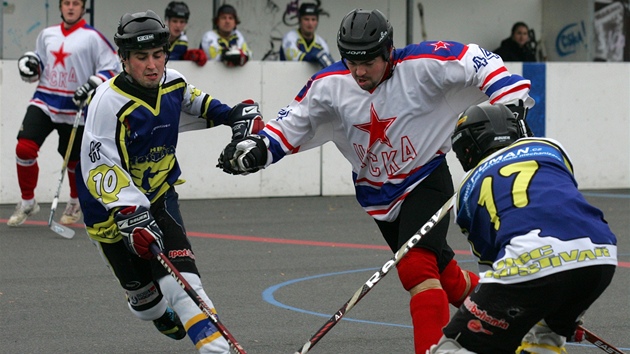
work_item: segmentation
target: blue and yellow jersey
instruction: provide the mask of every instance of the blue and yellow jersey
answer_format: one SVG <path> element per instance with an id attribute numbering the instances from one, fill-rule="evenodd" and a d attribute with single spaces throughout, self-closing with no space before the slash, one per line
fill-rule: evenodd
<path id="1" fill-rule="evenodd" d="M 525 138 L 489 156 L 466 175 L 460 187 L 457 205 L 457 222 L 467 236 L 473 252 L 479 259 L 482 282 L 516 283 L 526 281 L 562 271 L 592 265 L 617 263 L 616 237 L 609 228 L 601 211 L 588 203 L 578 189 L 570 159 L 560 144 L 552 139 Z"/>
<path id="2" fill-rule="evenodd" d="M 188 49 L 188 39 L 186 35 L 182 33 L 169 47 L 169 60 L 182 60 L 185 54 Z"/>
<path id="3" fill-rule="evenodd" d="M 288 32 L 283 36 L 282 43 L 279 53 L 281 61 L 304 61 L 317 63 L 318 60 L 317 56 L 321 50 L 330 54 L 329 48 L 325 40 L 320 36 L 316 34 L 314 39 L 309 44 L 297 30 L 293 30 Z"/>
<path id="4" fill-rule="evenodd" d="M 200 45 L 200 49 L 203 49 L 208 57 L 208 60 L 220 61 L 223 53 L 224 53 L 234 48 L 239 49 L 247 56 L 251 59 L 251 52 L 246 42 L 244 37 L 240 31 L 235 30 L 226 38 L 221 37 L 216 30 L 212 30 L 205 33 L 202 38 Z"/>
<path id="5" fill-rule="evenodd" d="M 80 161 L 81 170 L 77 170 L 80 200 L 88 233 L 96 240 L 103 242 L 117 242 L 120 238 L 113 220 L 113 213 L 123 206 L 141 205 L 148 208 L 172 186 L 184 182 L 179 179 L 181 173 L 176 154 L 178 133 L 183 130 L 207 128 L 225 123 L 231 107 L 224 104 L 186 82 L 185 78 L 176 70 L 166 69 L 165 78 L 158 88 L 150 90 L 134 85 L 122 73 L 99 87 L 88 107 Z"/>

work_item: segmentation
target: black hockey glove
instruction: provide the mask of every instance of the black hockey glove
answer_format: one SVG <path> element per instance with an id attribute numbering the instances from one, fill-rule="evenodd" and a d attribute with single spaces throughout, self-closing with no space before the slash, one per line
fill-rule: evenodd
<path id="1" fill-rule="evenodd" d="M 227 124 L 232 128 L 232 140 L 241 140 L 250 135 L 256 134 L 263 129 L 265 125 L 260 112 L 259 105 L 252 100 L 246 100 L 234 106 L 228 114 Z"/>
<path id="2" fill-rule="evenodd" d="M 223 53 L 221 57 L 221 61 L 228 67 L 243 66 L 246 64 L 250 57 L 242 50 L 234 46 Z"/>
<path id="3" fill-rule="evenodd" d="M 154 256 L 150 249 L 150 245 L 155 242 L 161 250 L 164 248 L 162 240 L 163 234 L 148 209 L 142 206 L 130 206 L 118 211 L 115 215 L 115 221 L 121 234 L 122 234 L 124 243 L 131 252 L 144 259 L 152 259 Z"/>
<path id="4" fill-rule="evenodd" d="M 506 106 L 514 115 L 518 123 L 519 128 L 521 137 L 534 137 L 534 135 L 527 123 L 526 118 L 528 110 L 524 105 L 523 101 L 519 100 L 517 104 L 506 104 Z"/>
<path id="5" fill-rule="evenodd" d="M 18 67 L 21 78 L 23 81 L 31 83 L 39 80 L 40 74 L 40 61 L 37 55 L 33 52 L 28 51 L 22 56 L 18 60 Z"/>
<path id="6" fill-rule="evenodd" d="M 74 94 L 73 101 L 76 106 L 80 107 L 87 99 L 91 91 L 95 89 L 99 85 L 104 82 L 102 79 L 96 76 L 92 75 L 88 80 L 88 81 L 81 86 L 76 90 Z"/>
<path id="7" fill-rule="evenodd" d="M 268 165 L 267 161 L 268 157 L 268 140 L 265 136 L 251 135 L 244 139 L 230 142 L 222 152 L 219 158 L 217 166 L 227 173 L 237 175 L 246 175 L 264 168 Z"/>

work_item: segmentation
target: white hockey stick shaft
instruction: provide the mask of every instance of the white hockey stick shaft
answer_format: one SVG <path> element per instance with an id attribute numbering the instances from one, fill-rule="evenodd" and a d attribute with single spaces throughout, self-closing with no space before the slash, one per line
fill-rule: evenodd
<path id="1" fill-rule="evenodd" d="M 427 234 L 443 217 L 449 213 L 454 204 L 457 197 L 457 192 L 446 202 L 394 255 L 394 256 L 383 265 L 380 270 L 373 274 L 337 312 L 294 354 L 302 354 L 306 353 L 327 333 L 343 318 L 345 314 L 349 311 L 404 257 L 420 240 L 423 236 Z"/>
<path id="2" fill-rule="evenodd" d="M 54 215 L 58 204 L 60 192 L 62 187 L 62 185 L 67 168 L 69 160 L 79 124 L 82 116 L 83 105 L 81 105 L 76 113 L 68 143 L 58 183 L 57 190 L 51 205 L 51 211 L 49 216 L 48 225 L 51 229 L 51 230 L 64 237 L 71 238 L 74 236 L 74 231 L 67 227 L 53 221 Z"/>

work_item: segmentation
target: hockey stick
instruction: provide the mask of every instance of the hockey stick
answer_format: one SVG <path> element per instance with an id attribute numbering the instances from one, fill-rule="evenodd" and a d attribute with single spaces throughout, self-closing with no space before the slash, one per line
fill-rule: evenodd
<path id="1" fill-rule="evenodd" d="M 151 251 L 158 259 L 167 271 L 171 275 L 190 297 L 200 309 L 216 327 L 221 334 L 226 340 L 235 353 L 242 354 L 246 354 L 246 352 L 233 336 L 221 322 L 216 314 L 212 312 L 211 308 L 206 303 L 191 286 L 177 269 L 173 265 L 154 242 L 150 246 Z"/>
<path id="2" fill-rule="evenodd" d="M 584 339 L 601 349 L 607 353 L 616 354 L 625 354 L 621 351 L 600 338 L 592 332 L 580 325 L 577 330 L 582 330 L 584 333 Z"/>
<path id="3" fill-rule="evenodd" d="M 77 111 L 68 143 L 58 183 L 58 187 L 51 206 L 51 210 L 48 222 L 48 225 L 51 230 L 65 238 L 70 239 L 74 237 L 75 231 L 54 221 L 53 218 L 58 204 L 60 192 L 61 190 L 69 159 L 71 153 L 79 123 L 82 115 L 83 103 Z"/>
<path id="4" fill-rule="evenodd" d="M 407 242 L 384 265 L 366 281 L 342 307 L 294 354 L 303 354 L 308 352 L 326 334 L 342 319 L 345 314 L 349 311 L 403 258 L 420 240 L 423 236 L 427 234 L 444 216 L 448 214 L 453 206 L 456 199 L 457 193 L 455 193 Z"/>
<path id="5" fill-rule="evenodd" d="M 424 15 L 423 6 L 421 2 L 418 2 L 417 6 L 419 10 L 420 21 L 421 29 L 422 40 L 425 41 L 427 40 L 427 35 L 425 26 Z"/>

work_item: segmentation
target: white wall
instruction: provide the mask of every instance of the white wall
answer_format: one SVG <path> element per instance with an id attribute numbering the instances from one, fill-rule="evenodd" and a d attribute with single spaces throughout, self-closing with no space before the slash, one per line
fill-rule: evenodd
<path id="1" fill-rule="evenodd" d="M 630 68 L 630 63 L 548 63 L 547 67 L 546 124 L 546 135 L 560 141 L 568 150 L 573 160 L 578 184 L 585 189 L 630 188 Z M 207 130 L 185 133 L 181 136 L 178 153 L 186 183 L 178 189 L 184 199 L 272 196 L 336 195 L 353 194 L 350 166 L 332 145 L 286 157 L 278 165 L 248 176 L 233 176 L 225 174 L 215 167 L 219 153 L 229 140 L 230 131 L 227 126 Z M 189 62 L 170 62 L 169 66 L 180 70 L 192 83 L 225 103 L 232 105 L 248 97 L 260 102 L 265 120 L 273 119 L 279 109 L 289 103 L 317 68 L 307 63 L 262 62 L 254 60 L 241 68 L 227 69 L 219 63 L 208 63 L 203 69 Z M 20 198 L 15 169 L 15 138 L 35 85 L 22 82 L 18 74 L 15 60 L 0 61 L 0 175 L 0 203 L 16 203 Z M 52 201 L 56 190 L 63 160 L 56 152 L 57 136 L 53 133 L 45 143 L 40 153 L 40 176 L 36 196 L 40 202 Z M 461 179 L 463 173 L 456 159 L 450 153 L 448 157 L 455 183 Z M 521 63 L 508 63 L 508 69 L 516 74 L 521 72 Z M 63 202 L 68 194 L 67 181 L 64 181 L 61 197 Z"/>
<path id="2" fill-rule="evenodd" d="M 523 20 L 539 34 L 542 26 L 542 0 L 425 0 L 413 2 L 413 42 L 421 41 L 419 13 L 416 4 L 422 2 L 428 39 L 446 39 L 479 44 L 490 50 L 497 48 L 501 40 L 509 36 L 512 23 Z M 58 0 L 7 0 L 2 18 L 3 36 L 3 59 L 16 59 L 27 50 L 32 50 L 38 33 L 44 28 L 60 22 Z M 270 48 L 270 36 L 279 37 L 291 28 L 282 24 L 282 16 L 291 0 L 221 0 L 235 6 L 242 21 L 238 28 L 243 32 L 254 53 L 254 59 L 260 60 Z M 354 8 L 379 9 L 387 15 L 394 27 L 396 45 L 402 47 L 406 42 L 406 0 L 321 0 L 322 7 L 330 16 L 320 16 L 318 33 L 326 39 L 335 58 L 339 59 L 335 43 L 337 30 L 344 15 Z M 95 0 L 93 25 L 112 41 L 120 16 L 127 12 L 136 12 L 152 9 L 162 17 L 169 0 Z M 204 32 L 212 29 L 213 8 L 211 0 L 185 0 L 192 12 L 187 31 L 192 46 L 197 48 Z M 300 0 L 299 3 L 316 1 L 312 0 Z M 279 49 L 279 42 L 275 42 L 275 50 Z M 85 15 L 88 22 L 91 16 Z"/>

